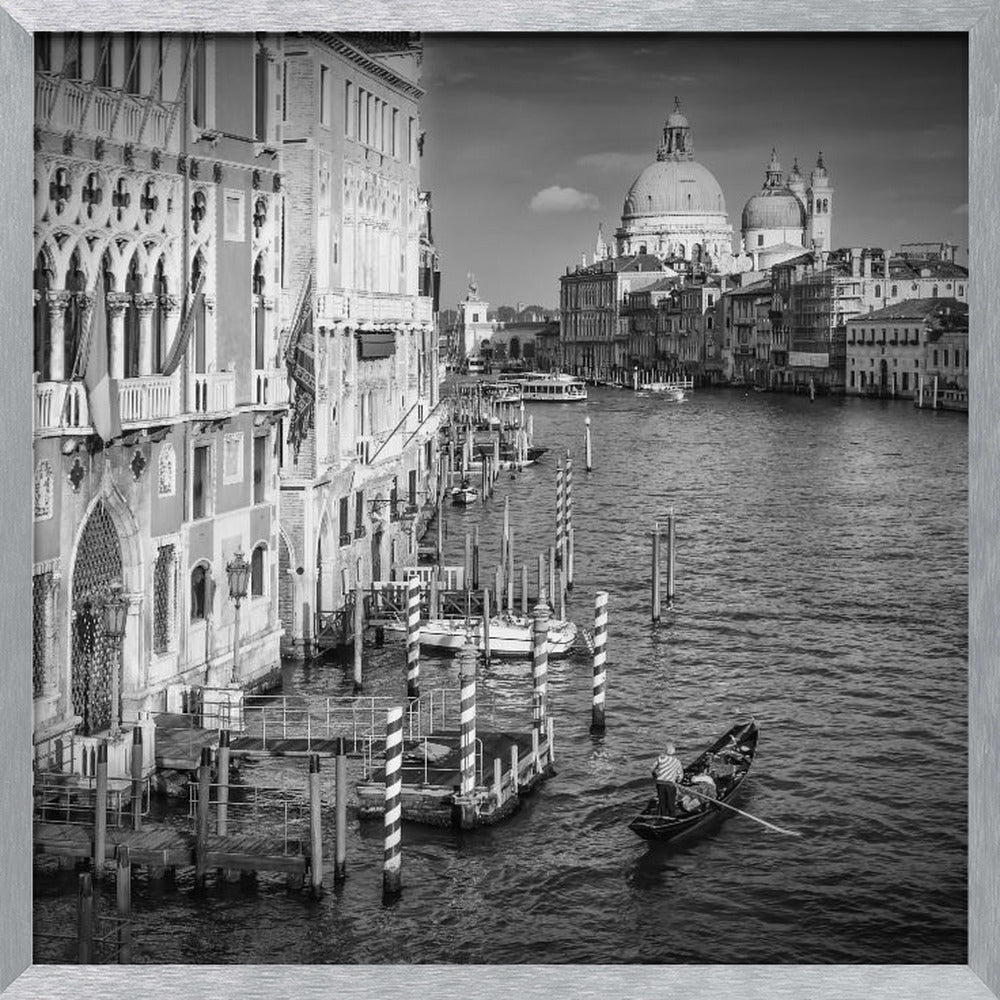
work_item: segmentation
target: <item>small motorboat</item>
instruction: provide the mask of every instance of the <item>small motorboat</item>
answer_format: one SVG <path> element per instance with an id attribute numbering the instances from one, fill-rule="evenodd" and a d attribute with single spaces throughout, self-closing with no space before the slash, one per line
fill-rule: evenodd
<path id="1" fill-rule="evenodd" d="M 422 648 L 457 653 L 471 637 L 480 653 L 486 651 L 482 618 L 421 620 L 419 631 L 419 640 Z M 533 650 L 533 619 L 528 616 L 504 614 L 491 617 L 489 624 L 490 656 L 531 657 Z M 548 657 L 566 656 L 574 645 L 577 629 L 575 622 L 551 619 L 548 623 Z M 402 622 L 387 625 L 385 630 L 405 633 L 407 625 Z"/>
<path id="2" fill-rule="evenodd" d="M 452 503 L 461 506 L 466 506 L 471 505 L 479 500 L 479 490 L 465 482 L 454 488 L 449 492 Z"/>
<path id="3" fill-rule="evenodd" d="M 736 724 L 685 767 L 678 791 L 678 814 L 672 817 L 659 815 L 657 798 L 651 798 L 643 811 L 629 823 L 629 828 L 644 839 L 657 842 L 687 843 L 717 828 L 730 811 L 715 803 L 728 803 L 736 797 L 748 773 L 756 752 L 759 730 L 755 719 Z M 716 789 L 716 802 L 692 795 L 685 795 L 685 788 L 691 788 L 693 777 L 706 773 L 713 779 Z"/>
<path id="4" fill-rule="evenodd" d="M 675 401 L 681 401 L 685 399 L 686 395 L 685 389 L 678 385 L 670 383 L 654 383 L 647 383 L 643 388 L 648 391 L 653 392 Z"/>

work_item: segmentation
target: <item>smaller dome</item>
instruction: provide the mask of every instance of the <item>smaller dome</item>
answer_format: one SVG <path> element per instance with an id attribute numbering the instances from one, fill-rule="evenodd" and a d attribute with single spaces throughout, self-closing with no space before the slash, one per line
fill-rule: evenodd
<path id="1" fill-rule="evenodd" d="M 803 229 L 806 223 L 804 208 L 794 194 L 785 188 L 772 191 L 762 192 L 751 197 L 745 205 L 742 215 L 742 228 L 744 232 L 756 229 Z"/>

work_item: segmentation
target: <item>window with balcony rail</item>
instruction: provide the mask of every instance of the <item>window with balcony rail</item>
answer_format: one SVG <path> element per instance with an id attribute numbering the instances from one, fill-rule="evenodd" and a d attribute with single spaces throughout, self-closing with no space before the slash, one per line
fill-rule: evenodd
<path id="1" fill-rule="evenodd" d="M 211 593 L 211 570 L 207 563 L 202 562 L 195 566 L 191 574 L 191 603 L 190 616 L 192 621 L 205 620 L 208 612 Z"/>

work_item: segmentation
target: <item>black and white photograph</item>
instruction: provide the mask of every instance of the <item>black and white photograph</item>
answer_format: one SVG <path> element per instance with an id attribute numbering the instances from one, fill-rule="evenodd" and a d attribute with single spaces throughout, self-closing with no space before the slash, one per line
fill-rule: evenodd
<path id="1" fill-rule="evenodd" d="M 970 54 L 966 33 L 525 33 L 382 31 L 41 31 L 34 35 L 31 437 L 31 569 L 31 959 L 34 965 L 557 966 L 963 966 L 969 961 L 970 643 L 970 303 L 985 272 L 970 273 Z M 984 316 L 973 313 L 972 357 L 985 348 Z"/>

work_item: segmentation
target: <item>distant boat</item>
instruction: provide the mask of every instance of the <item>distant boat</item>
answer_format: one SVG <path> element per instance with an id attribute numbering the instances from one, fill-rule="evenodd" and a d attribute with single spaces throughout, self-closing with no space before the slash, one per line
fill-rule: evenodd
<path id="1" fill-rule="evenodd" d="M 451 489 L 450 496 L 453 504 L 463 506 L 467 506 L 475 503 L 479 498 L 479 490 L 475 487 L 467 485 L 460 485 Z"/>
<path id="2" fill-rule="evenodd" d="M 420 646 L 447 652 L 458 652 L 470 638 L 481 652 L 486 650 L 482 618 L 457 619 L 435 619 L 420 622 Z M 533 618 L 525 616 L 505 614 L 490 618 L 489 633 L 491 656 L 531 657 L 533 650 Z M 551 619 L 548 623 L 548 657 L 565 656 L 574 645 L 577 629 L 574 622 Z M 385 626 L 388 631 L 405 632 L 406 626 L 403 622 Z"/>
<path id="3" fill-rule="evenodd" d="M 526 402 L 571 402 L 584 401 L 588 398 L 586 383 L 581 379 L 566 374 L 526 373 L 517 377 L 505 377 L 520 384 L 521 398 Z"/>
<path id="4" fill-rule="evenodd" d="M 680 401 L 686 398 L 686 392 L 683 387 L 674 383 L 656 382 L 649 383 L 642 387 L 647 390 L 661 395 L 669 399 Z"/>

